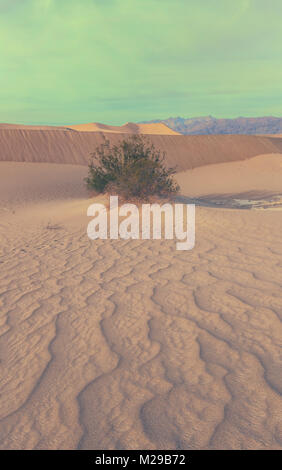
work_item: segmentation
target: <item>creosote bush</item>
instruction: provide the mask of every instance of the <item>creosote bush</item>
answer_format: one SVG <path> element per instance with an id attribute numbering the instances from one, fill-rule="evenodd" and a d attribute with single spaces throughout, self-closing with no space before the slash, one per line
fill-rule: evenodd
<path id="1" fill-rule="evenodd" d="M 119 195 L 125 199 L 134 199 L 147 200 L 151 197 L 155 196 L 166 197 L 177 193 L 179 189 L 178 185 L 174 181 L 172 175 L 176 173 L 175 168 L 167 168 L 164 163 L 165 159 L 165 153 L 161 153 L 150 141 L 143 137 L 138 135 L 134 135 L 121 141 L 116 145 L 111 146 L 110 141 L 104 138 L 104 143 L 96 149 L 89 164 L 88 175 L 86 179 L 87 188 L 98 193 L 109 193 Z"/>

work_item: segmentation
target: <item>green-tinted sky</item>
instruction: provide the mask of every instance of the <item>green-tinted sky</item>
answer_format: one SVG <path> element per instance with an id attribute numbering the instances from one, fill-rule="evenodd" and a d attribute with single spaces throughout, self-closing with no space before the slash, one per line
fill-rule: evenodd
<path id="1" fill-rule="evenodd" d="M 97 121 L 115 124 L 181 115 L 187 117 L 211 114 L 218 117 L 282 115 L 282 0 L 0 0 L 0 122 L 39 123 L 62 124 Z"/>

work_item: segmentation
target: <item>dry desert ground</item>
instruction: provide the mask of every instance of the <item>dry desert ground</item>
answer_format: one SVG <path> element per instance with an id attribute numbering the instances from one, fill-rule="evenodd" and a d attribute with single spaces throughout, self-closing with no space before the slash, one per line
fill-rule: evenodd
<path id="1" fill-rule="evenodd" d="M 256 197 L 268 201 L 260 210 L 196 206 L 196 247 L 191 251 L 176 251 L 174 240 L 89 240 L 86 232 L 88 221 L 86 210 L 92 200 L 85 190 L 83 179 L 87 172 L 87 153 L 101 138 L 101 133 L 66 129 L 29 129 L 1 127 L 0 161 L 0 449 L 282 449 L 282 384 L 281 361 L 282 327 L 282 214 L 280 203 L 270 204 L 271 198 L 282 195 L 282 139 L 250 136 L 198 136 L 156 135 L 151 138 L 164 149 L 167 145 L 169 161 L 179 165 L 178 181 L 181 185 L 183 198 L 225 198 Z M 112 140 L 118 135 L 109 133 Z"/>

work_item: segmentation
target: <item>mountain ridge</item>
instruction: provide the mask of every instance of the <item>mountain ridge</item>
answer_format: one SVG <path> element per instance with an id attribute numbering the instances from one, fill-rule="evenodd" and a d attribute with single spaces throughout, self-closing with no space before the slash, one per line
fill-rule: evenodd
<path id="1" fill-rule="evenodd" d="M 162 123 L 169 127 L 173 130 L 184 135 L 227 134 L 240 134 L 247 135 L 270 134 L 282 134 L 282 117 L 266 116 L 253 118 L 249 117 L 227 118 L 219 119 L 212 116 L 203 116 L 201 117 L 188 118 L 176 117 L 171 117 L 167 119 L 160 120 L 144 121 L 139 124 L 145 124 Z"/>

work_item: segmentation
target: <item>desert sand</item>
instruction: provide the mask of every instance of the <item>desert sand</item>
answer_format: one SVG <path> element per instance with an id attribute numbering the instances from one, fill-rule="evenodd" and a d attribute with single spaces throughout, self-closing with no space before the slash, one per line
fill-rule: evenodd
<path id="1" fill-rule="evenodd" d="M 46 130 L 54 131 L 59 130 L 63 130 L 85 132 L 95 132 L 117 134 L 132 134 L 155 135 L 182 135 L 162 123 L 150 123 L 144 124 L 130 123 L 120 126 L 114 126 L 106 125 L 101 123 L 91 122 L 92 123 L 66 125 L 62 126 L 34 125 L 15 124 L 5 123 L 0 123 L 0 130 L 35 130 L 39 131 Z"/>
<path id="2" fill-rule="evenodd" d="M 245 160 L 203 166 L 177 173 L 177 180 L 181 187 L 181 194 L 194 197 L 200 196 L 229 195 L 248 193 L 264 194 L 268 192 L 272 194 L 282 194 L 282 154 L 272 154 L 268 155 L 261 155 Z"/>
<path id="3" fill-rule="evenodd" d="M 75 154 L 67 155 L 65 135 L 68 131 L 38 131 L 37 137 L 15 134 L 8 138 L 7 132 L 26 132 L 5 130 L 2 160 L 26 158 L 28 152 L 33 163 L 0 161 L 0 370 L 0 449 L 282 449 L 281 317 L 282 313 L 282 211 L 196 208 L 196 246 L 192 251 L 176 252 L 174 240 L 89 240 L 85 231 L 89 220 L 86 216 L 87 207 L 94 201 L 85 191 L 83 179 L 88 167 L 78 164 L 82 159 L 77 158 L 74 165 L 66 164 Z M 235 146 L 230 148 L 231 161 L 220 162 L 227 150 L 227 141 L 210 137 L 188 143 L 188 152 L 175 161 L 186 172 L 177 175 L 184 195 L 224 194 L 253 188 L 262 193 L 280 191 L 282 155 L 274 155 L 272 139 L 242 138 L 239 149 Z M 192 148 L 203 155 L 201 162 L 193 160 Z M 232 162 L 244 150 L 249 160 Z M 62 139 L 61 147 L 56 149 L 54 132 Z M 226 147 L 218 156 L 215 149 L 222 142 Z M 19 142 L 25 139 L 26 147 L 21 154 Z M 54 162 L 59 154 L 65 164 L 47 163 Z M 206 158 L 203 153 L 208 147 L 210 152 Z M 170 140 L 183 137 L 165 136 Z"/>
<path id="4" fill-rule="evenodd" d="M 82 132 L 68 129 L 56 128 L 47 129 L 24 127 L 1 125 L 0 130 L 0 161 L 63 163 L 85 165 L 89 162 L 89 155 L 102 143 L 105 136 L 113 145 L 121 140 L 128 137 L 128 133 Z M 282 154 L 282 138 L 242 135 L 206 135 L 202 136 L 164 135 L 146 135 L 149 140 L 160 150 L 166 152 L 168 166 L 177 166 L 177 171 L 180 172 L 202 166 L 217 163 L 223 163 L 248 159 L 259 155 Z"/>
<path id="5" fill-rule="evenodd" d="M 82 132 L 100 132 L 107 133 L 130 134 L 157 135 L 180 135 L 179 133 L 171 129 L 163 123 L 151 123 L 145 124 L 127 123 L 122 126 L 112 126 L 99 123 L 85 123 L 87 124 L 70 125 L 64 127 Z"/>

